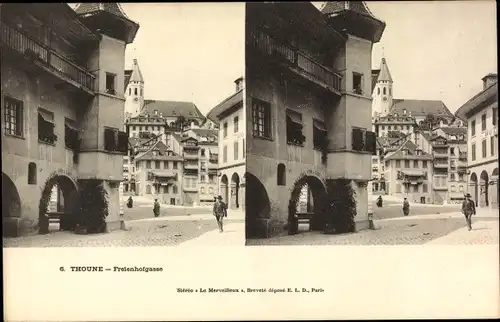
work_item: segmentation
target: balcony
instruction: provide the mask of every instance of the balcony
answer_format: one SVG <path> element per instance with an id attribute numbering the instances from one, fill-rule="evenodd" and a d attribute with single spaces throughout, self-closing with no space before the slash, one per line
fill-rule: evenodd
<path id="1" fill-rule="evenodd" d="M 321 64 L 313 58 L 295 48 L 288 44 L 284 44 L 270 36 L 255 30 L 251 32 L 251 46 L 268 57 L 276 60 L 280 63 L 284 64 L 293 72 L 337 94 L 341 93 L 341 86 L 342 76 Z"/>
<path id="2" fill-rule="evenodd" d="M 184 153 L 184 155 L 183 155 L 185 160 L 198 160 L 199 158 L 198 154 L 192 154 Z"/>
<path id="3" fill-rule="evenodd" d="M 446 150 L 434 150 L 433 152 L 433 156 L 436 158 L 448 158 L 449 156 L 448 151 Z"/>
<path id="4" fill-rule="evenodd" d="M 462 160 L 467 160 L 467 152 L 460 152 L 459 155 L 459 159 Z"/>
<path id="5" fill-rule="evenodd" d="M 9 26 L 4 23 L 0 23 L 0 41 L 2 47 L 7 47 L 21 55 L 34 64 L 69 84 L 92 95 L 94 94 L 94 88 L 95 76 L 84 68 L 45 45 L 39 40 L 29 36 L 17 29 Z"/>
<path id="6" fill-rule="evenodd" d="M 439 168 L 444 169 L 442 168 L 448 169 L 448 163 L 446 162 L 434 162 L 433 164 L 435 168 Z"/>
<path id="7" fill-rule="evenodd" d="M 198 163 L 194 162 L 185 162 L 184 165 L 184 169 L 198 170 Z"/>

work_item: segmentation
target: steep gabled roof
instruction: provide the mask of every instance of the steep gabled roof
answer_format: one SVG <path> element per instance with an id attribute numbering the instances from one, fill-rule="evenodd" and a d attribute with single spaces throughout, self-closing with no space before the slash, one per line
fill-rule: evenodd
<path id="1" fill-rule="evenodd" d="M 376 17 L 372 13 L 367 6 L 364 1 L 326 1 L 320 9 L 323 14 L 331 14 L 343 11 L 348 10 L 374 18 Z"/>
<path id="2" fill-rule="evenodd" d="M 385 58 L 382 58 L 381 64 L 380 67 L 380 72 L 379 72 L 377 81 L 387 81 L 392 83 L 393 81 L 388 67 Z"/>
<path id="3" fill-rule="evenodd" d="M 390 113 L 398 113 L 398 115 L 403 115 L 404 111 L 407 113 L 411 113 L 411 117 L 424 117 L 428 115 L 428 114 L 432 114 L 437 117 L 443 117 L 449 119 L 455 118 L 453 115 L 442 101 L 432 100 L 426 100 L 404 99 L 394 99 L 392 109 L 391 107 Z"/>
<path id="4" fill-rule="evenodd" d="M 147 150 L 141 153 L 135 157 L 135 160 L 144 159 L 163 159 L 167 160 L 175 159 L 182 160 L 182 157 L 174 152 L 170 149 L 160 140 L 159 140 L 154 144 Z M 154 156 L 154 151 L 156 151 L 160 153 L 160 155 Z M 168 155 L 168 154 L 172 154 L 173 155 Z"/>
<path id="5" fill-rule="evenodd" d="M 104 3 L 78 3 L 74 9 L 76 13 L 81 15 L 88 14 L 96 12 L 103 11 L 110 13 L 118 17 L 130 20 L 130 19 L 123 10 L 120 5 L 121 4 L 110 2 Z"/>
<path id="6" fill-rule="evenodd" d="M 450 135 L 467 135 L 467 128 L 463 127 L 442 127 L 439 129 L 445 133 L 445 134 Z"/>
<path id="7" fill-rule="evenodd" d="M 228 97 L 216 106 L 207 114 L 207 118 L 208 118 L 213 122 L 216 124 L 219 124 L 219 116 L 232 107 L 242 103 L 243 101 L 243 89 L 241 89 L 241 90 L 235 93 Z"/>
<path id="8" fill-rule="evenodd" d="M 132 72 L 130 77 L 129 81 L 142 82 L 143 84 L 144 80 L 141 71 L 138 64 L 137 59 L 134 59 L 133 62 Z"/>
<path id="9" fill-rule="evenodd" d="M 385 160 L 394 159 L 414 159 L 431 160 L 433 159 L 431 155 L 423 151 L 414 143 L 410 139 L 406 139 L 403 144 L 401 144 L 399 148 L 385 157 Z M 408 150 L 408 154 L 404 154 L 403 150 Z M 417 155 L 417 151 L 420 151 L 420 155 Z"/>
<path id="10" fill-rule="evenodd" d="M 165 117 L 177 117 L 182 116 L 188 119 L 205 119 L 205 117 L 197 107 L 194 103 L 190 102 L 174 101 L 167 101 L 145 100 L 144 106 L 141 112 L 141 114 L 147 113 L 154 116 L 154 110 L 156 110 Z"/>

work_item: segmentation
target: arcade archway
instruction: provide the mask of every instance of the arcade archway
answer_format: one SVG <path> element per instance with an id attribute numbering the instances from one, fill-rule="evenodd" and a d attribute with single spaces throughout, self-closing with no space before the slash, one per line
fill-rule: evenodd
<path id="1" fill-rule="evenodd" d="M 237 173 L 233 173 L 232 177 L 231 178 L 231 192 L 230 209 L 236 209 L 240 208 L 239 201 L 239 200 L 240 179 Z"/>
<path id="2" fill-rule="evenodd" d="M 49 232 L 51 227 L 51 219 L 55 219 L 55 221 L 59 223 L 59 230 L 74 230 L 76 226 L 78 213 L 79 213 L 78 194 L 78 188 L 76 183 L 69 177 L 65 175 L 52 175 L 47 181 L 44 186 L 39 204 L 39 213 L 40 233 L 44 234 Z M 56 203 L 55 209 L 51 209 L 49 206 L 53 199 Z M 55 192 L 56 196 L 53 195 Z"/>
<path id="3" fill-rule="evenodd" d="M 245 172 L 245 189 L 246 193 L 245 200 L 246 205 L 245 214 L 246 219 L 245 223 L 246 237 L 251 238 L 262 237 L 267 235 L 265 221 L 270 218 L 271 214 L 270 200 L 265 187 L 259 179 L 249 172 Z"/>
<path id="4" fill-rule="evenodd" d="M 224 202 L 225 202 L 227 205 L 229 200 L 228 185 L 228 179 L 226 175 L 224 173 L 221 178 L 220 192 Z"/>
<path id="5" fill-rule="evenodd" d="M 326 214 L 328 197 L 325 185 L 317 176 L 305 175 L 298 179 L 295 183 L 289 200 L 288 213 L 288 218 L 289 226 L 293 231 L 295 216 L 299 213 L 304 213 L 311 216 L 310 223 L 311 229 L 316 230 L 322 230 L 325 226 L 325 216 Z M 300 205 L 305 202 L 307 205 Z M 304 201 L 304 196 L 306 197 Z"/>
<path id="6" fill-rule="evenodd" d="M 477 206 L 479 201 L 478 188 L 478 179 L 476 174 L 474 173 L 472 173 L 469 182 L 469 190 L 471 193 L 473 200 L 474 201 Z"/>
<path id="7" fill-rule="evenodd" d="M 488 207 L 489 205 L 489 177 L 488 173 L 484 170 L 481 172 L 480 179 L 480 201 L 479 203 L 480 207 Z"/>
<path id="8" fill-rule="evenodd" d="M 495 168 L 492 173 L 490 180 L 492 181 L 493 185 L 493 189 L 494 197 L 492 194 L 492 206 L 495 206 L 493 207 L 498 208 L 499 204 L 500 192 L 500 188 L 498 180 L 498 168 Z"/>

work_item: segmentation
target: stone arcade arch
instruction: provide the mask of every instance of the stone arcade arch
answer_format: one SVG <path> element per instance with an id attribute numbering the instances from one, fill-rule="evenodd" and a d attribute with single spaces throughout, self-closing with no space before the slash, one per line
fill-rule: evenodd
<path id="1" fill-rule="evenodd" d="M 267 237 L 267 226 L 265 223 L 270 219 L 271 213 L 270 200 L 266 189 L 259 179 L 249 172 L 245 172 L 245 189 L 246 193 L 245 200 L 246 205 L 245 214 L 245 230 L 247 238 Z"/>
<path id="2" fill-rule="evenodd" d="M 19 193 L 13 181 L 6 174 L 2 172 L 2 217 L 10 219 L 13 218 L 21 218 L 22 210 L 21 202 Z M 4 221 L 2 226 L 3 236 L 9 237 L 13 237 L 17 236 L 17 228 L 11 225 L 7 225 L 7 221 Z"/>
<path id="3" fill-rule="evenodd" d="M 478 191 L 478 182 L 477 175 L 473 172 L 470 177 L 469 184 L 469 190 L 471 194 L 472 198 L 476 205 L 477 207 L 479 198 Z"/>
<path id="4" fill-rule="evenodd" d="M 492 174 L 490 179 L 492 183 L 493 186 L 491 198 L 491 203 L 494 208 L 499 208 L 500 188 L 498 180 L 498 168 L 495 168 L 492 172 Z"/>
<path id="5" fill-rule="evenodd" d="M 289 199 L 288 214 L 288 219 L 289 227 L 293 228 L 293 219 L 297 212 L 297 206 L 303 188 L 306 184 L 308 188 L 308 195 L 312 197 L 312 205 L 308 206 L 308 209 L 314 214 L 311 220 L 311 228 L 314 230 L 323 230 L 325 227 L 325 217 L 328 204 L 328 197 L 326 187 L 322 180 L 313 175 L 301 175 L 295 183 Z"/>
<path id="6" fill-rule="evenodd" d="M 232 177 L 231 178 L 231 194 L 230 205 L 230 209 L 239 209 L 240 207 L 239 200 L 240 180 L 240 179 L 237 173 L 233 173 Z"/>
<path id="7" fill-rule="evenodd" d="M 224 173 L 221 178 L 220 191 L 221 197 L 222 195 L 223 200 L 227 205 L 228 203 L 229 198 L 228 187 L 228 179 L 226 175 Z"/>
<path id="8" fill-rule="evenodd" d="M 480 207 L 488 207 L 489 205 L 489 177 L 488 173 L 484 170 L 481 172 L 480 179 L 480 196 L 479 203 Z"/>
<path id="9" fill-rule="evenodd" d="M 60 199 L 56 215 L 60 217 L 60 229 L 67 230 L 74 230 L 77 222 L 77 217 L 79 212 L 78 193 L 78 187 L 75 181 L 67 175 L 61 174 L 52 174 L 46 182 L 43 188 L 39 205 L 39 212 L 40 234 L 49 233 L 49 221 L 47 217 L 51 195 L 54 186 L 57 186 L 61 193 L 59 195 Z"/>

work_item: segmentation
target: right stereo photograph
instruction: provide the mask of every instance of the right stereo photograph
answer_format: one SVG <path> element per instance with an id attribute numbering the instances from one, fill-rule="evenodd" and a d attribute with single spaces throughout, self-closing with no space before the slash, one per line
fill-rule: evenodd
<path id="1" fill-rule="evenodd" d="M 480 243 L 498 244 L 498 190 L 497 75 L 487 62 L 480 73 L 468 73 L 476 78 L 463 83 L 459 78 L 449 85 L 445 56 L 452 65 L 460 44 L 455 39 L 458 14 L 447 20 L 437 20 L 437 15 L 425 15 L 431 29 L 422 28 L 422 16 L 397 17 L 396 12 L 433 11 L 425 2 L 397 3 L 357 1 L 332 1 L 334 2 L 247 3 L 245 18 L 245 101 L 246 121 L 245 230 L 247 246 L 285 245 L 403 245 Z M 451 47 L 439 54 L 435 47 L 447 32 Z M 488 41 L 479 40 L 483 52 L 495 51 Z M 472 44 L 468 50 L 473 54 L 473 38 L 464 38 Z M 393 85 L 400 82 L 402 88 L 394 91 Z M 394 75 L 389 71 L 394 60 Z M 425 48 L 432 48 L 431 56 Z M 391 25 L 392 20 L 401 25 Z M 434 28 L 441 33 L 434 35 Z"/>

